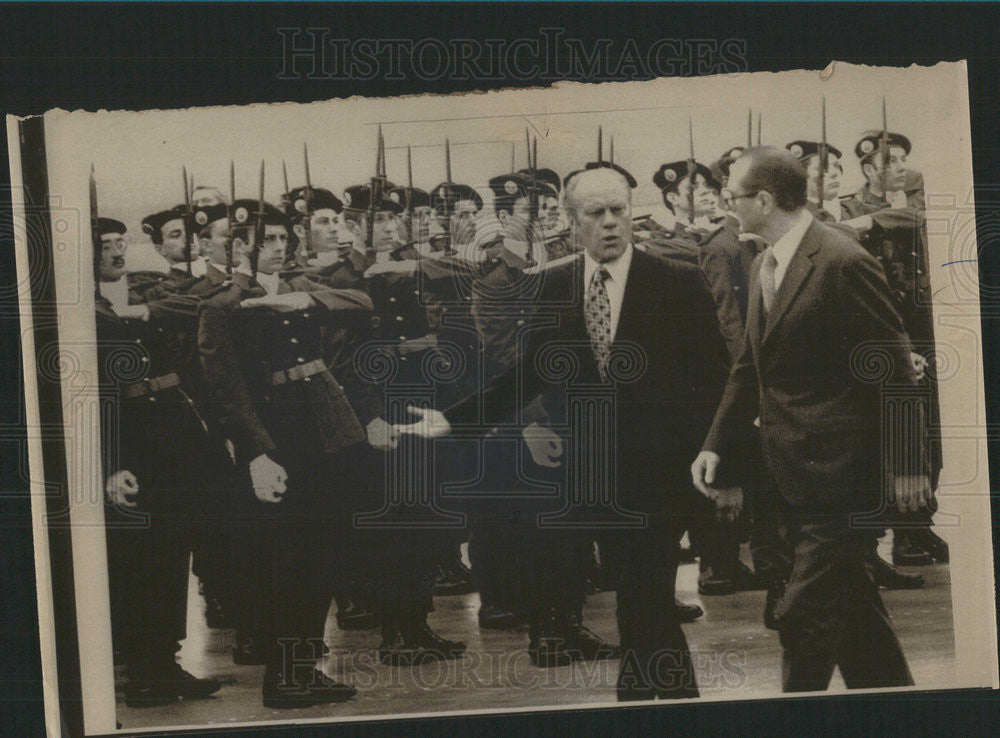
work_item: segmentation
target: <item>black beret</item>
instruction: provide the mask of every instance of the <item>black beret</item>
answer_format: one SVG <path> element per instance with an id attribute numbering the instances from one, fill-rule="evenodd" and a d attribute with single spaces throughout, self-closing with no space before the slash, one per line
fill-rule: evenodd
<path id="1" fill-rule="evenodd" d="M 312 187 L 307 199 L 307 186 L 294 188 L 287 196 L 288 201 L 285 210 L 289 219 L 296 221 L 306 214 L 308 208 L 313 212 L 320 209 L 330 209 L 339 214 L 343 209 L 343 203 L 331 191 L 322 188 Z"/>
<path id="2" fill-rule="evenodd" d="M 125 224 L 120 221 L 114 219 L 103 217 L 98 217 L 96 223 L 98 235 L 113 234 L 111 233 L 125 234 L 127 231 Z"/>
<path id="3" fill-rule="evenodd" d="M 652 181 L 661 191 L 664 195 L 670 192 L 676 191 L 681 181 L 688 176 L 688 163 L 686 159 L 662 165 L 653 176 Z M 709 187 L 716 189 L 722 188 L 709 168 L 702 164 L 695 162 L 695 173 L 703 176 Z"/>
<path id="4" fill-rule="evenodd" d="M 607 168 L 617 172 L 625 178 L 630 188 L 634 189 L 637 185 L 637 181 L 631 173 L 619 165 L 606 161 L 599 162 L 590 162 L 585 165 L 583 169 L 576 170 L 565 176 L 562 183 L 564 187 L 568 184 L 571 179 L 585 171 Z"/>
<path id="5" fill-rule="evenodd" d="M 858 158 L 864 160 L 879 150 L 880 141 L 883 131 L 879 130 L 867 130 L 862 135 L 862 137 L 855 147 L 855 153 Z M 889 146 L 895 146 L 902 147 L 906 155 L 909 155 L 911 148 L 911 143 L 907 137 L 897 133 L 887 132 L 887 139 Z"/>
<path id="6" fill-rule="evenodd" d="M 183 205 L 177 205 L 170 209 L 149 215 L 142 219 L 141 224 L 142 230 L 148 235 L 152 236 L 158 233 L 161 227 L 172 220 L 185 218 L 188 209 Z"/>
<path id="7" fill-rule="evenodd" d="M 342 198 L 346 209 L 357 211 L 369 211 L 371 204 L 371 184 L 361 184 L 346 188 Z M 381 202 L 376 204 L 376 211 L 402 212 L 404 208 L 401 204 L 390 199 L 387 195 L 395 186 L 386 181 Z"/>
<path id="8" fill-rule="evenodd" d="M 231 221 L 234 226 L 254 225 L 259 204 L 257 200 L 251 199 L 238 199 L 233 203 L 231 211 Z M 288 227 L 289 221 L 283 210 L 269 203 L 263 202 L 263 220 L 265 225 L 280 225 Z"/>
<path id="9" fill-rule="evenodd" d="M 716 161 L 708 165 L 713 177 L 716 181 L 721 182 L 723 178 L 728 178 L 732 164 L 741 156 L 746 149 L 741 146 L 736 146 L 726 150 Z"/>
<path id="10" fill-rule="evenodd" d="M 450 209 L 454 207 L 457 202 L 465 200 L 474 202 L 477 210 L 481 210 L 484 204 L 481 196 L 472 186 L 447 182 L 438 185 L 431 191 L 430 196 L 431 206 L 436 210 L 443 208 Z"/>
<path id="11" fill-rule="evenodd" d="M 542 182 L 550 186 L 558 194 L 561 189 L 561 180 L 556 172 L 547 168 L 543 168 L 534 170 L 534 176 L 537 181 Z M 522 169 L 517 172 L 530 179 L 532 175 L 531 169 Z"/>
<path id="12" fill-rule="evenodd" d="M 404 206 L 404 210 L 408 204 L 411 208 L 423 207 L 428 207 L 432 204 L 430 194 L 423 190 L 418 188 L 396 187 L 388 192 L 388 198 Z"/>
<path id="13" fill-rule="evenodd" d="M 489 186 L 493 192 L 496 199 L 508 197 L 528 197 L 533 191 L 539 195 L 557 196 L 557 192 L 551 185 L 539 179 L 532 180 L 530 176 L 518 173 L 497 176 L 489 180 Z"/>
<path id="14" fill-rule="evenodd" d="M 797 140 L 786 144 L 785 148 L 794 156 L 804 163 L 808 158 L 819 154 L 820 142 Z M 839 158 L 843 155 L 840 150 L 827 143 L 827 152 Z"/>
<path id="15" fill-rule="evenodd" d="M 194 207 L 194 221 L 200 228 L 218 220 L 227 218 L 228 206 L 219 202 L 218 204 Z"/>

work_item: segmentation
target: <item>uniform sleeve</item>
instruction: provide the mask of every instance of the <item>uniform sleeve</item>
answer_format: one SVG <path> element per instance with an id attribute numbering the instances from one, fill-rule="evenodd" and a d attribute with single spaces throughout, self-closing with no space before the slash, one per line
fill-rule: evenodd
<path id="1" fill-rule="evenodd" d="M 231 321 L 234 302 L 225 300 L 223 294 L 202 303 L 199 308 L 198 345 L 205 377 L 208 399 L 217 405 L 225 427 L 225 431 L 236 447 L 237 456 L 248 462 L 261 454 L 273 452 L 276 447 L 255 409 L 252 397 L 234 345 Z"/>

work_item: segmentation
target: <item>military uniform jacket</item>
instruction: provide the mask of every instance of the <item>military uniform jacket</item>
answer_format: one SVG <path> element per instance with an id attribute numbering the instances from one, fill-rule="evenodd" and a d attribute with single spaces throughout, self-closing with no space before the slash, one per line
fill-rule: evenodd
<path id="1" fill-rule="evenodd" d="M 634 234 L 637 238 L 636 243 L 643 250 L 652 255 L 662 259 L 676 260 L 689 264 L 697 265 L 699 261 L 699 248 L 702 241 L 708 237 L 711 233 L 691 227 L 677 220 L 672 230 L 667 230 L 656 224 L 658 228 L 634 230 Z"/>
<path id="2" fill-rule="evenodd" d="M 209 396 L 224 424 L 224 432 L 234 443 L 238 462 L 244 464 L 265 453 L 293 454 L 334 453 L 365 439 L 364 431 L 341 385 L 327 369 L 324 354 L 324 327 L 340 315 L 371 311 L 371 302 L 362 292 L 326 288 L 300 276 L 279 282 L 279 293 L 307 291 L 316 303 L 307 310 L 283 313 L 269 308 L 240 308 L 241 300 L 265 295 L 262 287 L 243 273 L 234 273 L 232 283 L 200 302 L 198 340 Z"/>
<path id="3" fill-rule="evenodd" d="M 205 444 L 205 428 L 190 398 L 184 389 L 176 363 L 177 352 L 172 340 L 178 315 L 168 305 L 144 300 L 142 294 L 132 290 L 129 304 L 145 303 L 150 312 L 149 320 L 123 319 L 116 314 L 108 301 L 99 295 L 96 300 L 96 319 L 99 387 L 102 404 L 101 444 L 105 478 L 118 470 L 127 470 L 136 475 L 140 488 L 138 500 L 141 510 L 176 509 L 178 505 L 203 492 L 198 483 L 216 451 Z"/>

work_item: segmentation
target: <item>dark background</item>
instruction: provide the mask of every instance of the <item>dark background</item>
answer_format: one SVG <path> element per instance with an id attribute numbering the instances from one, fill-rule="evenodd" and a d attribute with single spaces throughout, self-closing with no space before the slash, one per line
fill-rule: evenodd
<path id="1" fill-rule="evenodd" d="M 539 38 L 539 28 L 558 26 L 589 44 L 600 37 L 614 39 L 616 50 L 631 36 L 642 51 L 657 39 L 745 39 L 747 72 L 825 67 L 830 60 L 898 66 L 968 59 L 975 181 L 981 187 L 1000 181 L 1000 7 L 986 4 L 705 4 L 528 4 L 250 5 L 150 5 L 3 5 L 0 29 L 0 112 L 26 115 L 58 107 L 69 109 L 163 108 L 279 101 L 312 101 L 357 94 L 376 96 L 511 86 L 511 82 L 444 82 L 374 79 L 370 81 L 278 79 L 283 66 L 280 27 L 322 27 L 338 38 Z M 995 692 L 957 692 L 734 703 L 468 718 L 444 718 L 401 724 L 393 722 L 238 732 L 242 735 L 396 735 L 404 733 L 612 735 L 635 731 L 640 734 L 877 733 L 986 733 L 1000 718 Z M 0 401 L 0 602 L 0 734 L 13 737 L 44 734 L 30 514 L 27 494 L 24 416 L 5 132 L 0 160 L 4 191 L 0 195 Z M 990 427 L 997 427 L 1000 390 L 1000 314 L 1000 252 L 994 243 L 1000 196 L 977 195 L 987 408 Z M 998 486 L 1000 460 L 994 438 L 990 439 L 991 489 Z M 76 723 L 71 704 L 64 708 L 65 725 Z M 905 131 L 905 120 L 889 126 Z"/>

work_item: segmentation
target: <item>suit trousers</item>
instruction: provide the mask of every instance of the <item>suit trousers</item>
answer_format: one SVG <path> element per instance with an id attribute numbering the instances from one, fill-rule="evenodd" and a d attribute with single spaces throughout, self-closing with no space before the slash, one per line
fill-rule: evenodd
<path id="1" fill-rule="evenodd" d="M 698 693 L 691 654 L 676 613 L 674 597 L 678 558 L 679 527 L 658 516 L 650 516 L 646 528 L 620 531 L 616 534 L 621 555 L 617 601 L 617 615 L 622 654 L 617 686 L 618 701 L 697 697 Z"/>
<path id="2" fill-rule="evenodd" d="M 848 688 L 879 688 L 913 685 L 913 680 L 866 559 L 865 550 L 871 546 L 872 531 L 851 528 L 848 514 L 791 514 L 787 510 L 783 533 L 794 555 L 789 581 L 776 612 L 783 649 L 783 691 L 790 692 L 826 690 L 836 665 Z"/>

